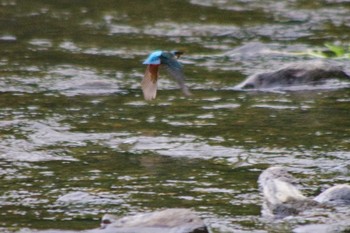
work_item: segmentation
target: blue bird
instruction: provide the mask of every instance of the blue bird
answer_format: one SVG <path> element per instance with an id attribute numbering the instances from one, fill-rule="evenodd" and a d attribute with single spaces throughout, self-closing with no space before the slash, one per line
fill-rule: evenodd
<path id="1" fill-rule="evenodd" d="M 170 75 L 176 80 L 182 91 L 184 95 L 188 96 L 192 94 L 191 93 L 186 85 L 184 81 L 185 77 L 183 71 L 182 66 L 177 60 L 184 52 L 176 51 L 167 52 L 165 51 L 153 51 L 142 64 L 148 65 L 147 66 L 141 85 L 145 100 L 152 100 L 156 98 L 157 90 L 157 83 L 159 70 L 159 66 L 164 66 Z"/>

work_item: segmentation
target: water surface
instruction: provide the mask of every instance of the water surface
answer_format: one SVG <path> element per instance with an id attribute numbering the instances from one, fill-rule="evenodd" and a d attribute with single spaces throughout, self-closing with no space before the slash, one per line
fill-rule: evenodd
<path id="1" fill-rule="evenodd" d="M 195 209 L 214 232 L 285 232 L 307 223 L 330 223 L 326 217 L 310 218 L 294 218 L 272 223 L 260 217 L 261 201 L 256 181 L 262 170 L 274 165 L 286 166 L 300 179 L 304 192 L 310 197 L 334 184 L 349 183 L 350 136 L 350 101 L 349 84 L 344 80 L 329 86 L 265 92 L 252 92 L 238 91 L 232 88 L 250 74 L 279 68 L 289 62 L 311 60 L 315 58 L 291 55 L 290 52 L 318 48 L 326 42 L 349 44 L 350 6 L 349 1 L 263 1 L 161 1 L 89 1 L 42 1 L 0 0 L 0 138 L 0 207 L 0 227 L 3 232 L 30 231 L 37 229 L 80 230 L 96 228 L 103 213 L 122 215 L 173 207 L 183 207 Z M 140 91 L 140 83 L 145 68 L 141 63 L 148 53 L 157 49 L 169 50 L 180 49 L 186 51 L 181 60 L 185 65 L 186 80 L 194 95 L 188 99 L 182 96 L 175 83 L 162 70 L 157 101 L 145 102 Z M 350 68 L 350 60 L 337 60 L 346 68 Z"/>

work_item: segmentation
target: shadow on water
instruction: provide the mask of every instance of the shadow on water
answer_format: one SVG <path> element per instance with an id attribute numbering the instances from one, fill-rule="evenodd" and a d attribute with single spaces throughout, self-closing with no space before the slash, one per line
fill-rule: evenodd
<path id="1" fill-rule="evenodd" d="M 233 90 L 234 86 L 253 73 L 280 68 L 286 62 L 312 60 L 308 57 L 294 56 L 290 52 L 314 48 L 328 41 L 348 44 L 349 14 L 350 5 L 345 1 L 322 1 L 317 3 L 302 1 L 281 2 L 272 0 L 263 3 L 251 1 L 150 1 L 147 5 L 142 1 L 33 1 L 0 0 L 0 127 L 0 207 L 0 229 L 5 232 L 30 232 L 36 229 L 86 230 L 98 227 L 100 218 L 105 213 L 113 213 L 120 216 L 172 207 L 182 207 L 195 209 L 214 232 L 290 232 L 293 228 L 311 223 L 331 224 L 324 218 L 291 217 L 276 224 L 260 217 L 261 202 L 256 181 L 261 171 L 272 165 L 283 165 L 291 168 L 302 182 L 304 192 L 313 197 L 334 183 L 349 183 L 350 136 L 348 83 L 336 83 L 318 88 L 302 88 L 263 92 Z M 140 84 L 145 67 L 141 63 L 147 54 L 154 49 L 180 49 L 186 51 L 180 61 L 184 63 L 187 81 L 194 95 L 189 98 L 183 97 L 174 82 L 161 69 L 157 101 L 143 102 Z M 349 60 L 338 60 L 346 69 L 350 68 Z"/>

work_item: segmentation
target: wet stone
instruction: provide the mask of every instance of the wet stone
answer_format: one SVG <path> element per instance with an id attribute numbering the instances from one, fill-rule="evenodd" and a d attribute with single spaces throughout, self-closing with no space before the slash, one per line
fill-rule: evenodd
<path id="1" fill-rule="evenodd" d="M 107 215 L 103 216 L 101 224 L 102 228 L 109 230 L 113 229 L 116 232 L 125 232 L 129 233 L 138 232 L 142 233 L 155 232 L 194 233 L 208 233 L 207 227 L 205 225 L 202 219 L 194 212 L 188 209 L 167 209 L 163 210 L 149 213 L 138 214 L 133 216 L 129 216 L 118 219 L 111 215 Z"/>

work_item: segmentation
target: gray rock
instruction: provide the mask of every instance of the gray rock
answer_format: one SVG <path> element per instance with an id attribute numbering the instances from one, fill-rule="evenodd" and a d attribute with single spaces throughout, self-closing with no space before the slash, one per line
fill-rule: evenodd
<path id="1" fill-rule="evenodd" d="M 322 61 L 312 61 L 314 62 L 294 63 L 282 68 L 275 71 L 263 73 L 256 74 L 249 77 L 241 83 L 234 88 L 243 89 L 264 89 L 273 88 L 294 86 L 299 85 L 319 85 L 324 83 L 327 79 L 338 78 L 346 78 L 350 79 L 350 75 L 345 72 L 341 66 L 334 64 Z"/>
<path id="2" fill-rule="evenodd" d="M 201 218 L 194 212 L 188 209 L 175 208 L 173 209 L 168 209 L 147 213 L 142 213 L 130 216 L 119 218 L 116 216 L 109 214 L 103 215 L 101 222 L 101 228 L 81 231 L 49 230 L 38 230 L 22 229 L 19 233 L 95 233 L 209 233 L 208 229 Z"/>
<path id="3" fill-rule="evenodd" d="M 314 200 L 321 203 L 324 203 L 336 205 L 350 205 L 350 185 L 344 184 L 340 184 L 342 185 L 337 185 L 330 188 L 329 188 L 317 196 Z"/>
<path id="4" fill-rule="evenodd" d="M 350 232 L 350 227 L 346 222 L 344 226 L 343 223 L 342 223 L 339 223 L 335 224 L 328 224 L 330 225 L 324 224 L 313 224 L 302 226 L 300 226 L 294 229 L 293 230 L 294 233 L 308 233 L 312 232 L 323 233 L 346 233 Z"/>
<path id="5" fill-rule="evenodd" d="M 331 187 L 313 199 L 304 196 L 296 186 L 296 180 L 289 174 L 285 168 L 281 167 L 271 167 L 262 172 L 258 179 L 259 187 L 263 196 L 262 215 L 275 218 L 283 218 L 287 216 L 300 214 L 299 213 L 311 208 L 318 207 L 322 208 L 327 206 L 323 204 L 344 205 L 350 205 L 350 185 L 344 184 Z"/>
<path id="6" fill-rule="evenodd" d="M 260 189 L 263 195 L 263 201 L 262 212 L 263 216 L 271 217 L 276 218 L 283 218 L 290 215 L 295 215 L 307 208 L 319 205 L 316 201 L 309 199 L 302 194 L 298 189 L 295 184 L 295 180 L 284 168 L 280 167 L 272 167 L 265 170 L 259 177 L 258 181 Z"/>
<path id="7" fill-rule="evenodd" d="M 103 216 L 102 220 L 101 227 L 107 230 L 115 229 L 113 232 L 135 233 L 133 232 L 144 233 L 168 232 L 177 233 L 208 233 L 208 230 L 203 221 L 196 213 L 188 209 L 175 208 L 173 209 L 165 209 L 165 210 L 148 213 L 143 213 L 131 216 L 128 216 L 120 218 L 116 218 L 115 216 L 108 214 Z"/>

